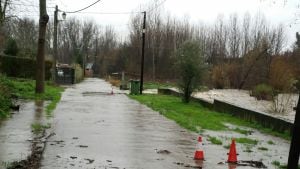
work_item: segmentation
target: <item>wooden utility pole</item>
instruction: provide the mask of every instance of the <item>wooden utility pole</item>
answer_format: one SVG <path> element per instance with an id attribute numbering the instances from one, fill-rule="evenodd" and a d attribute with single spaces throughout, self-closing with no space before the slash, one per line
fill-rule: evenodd
<path id="1" fill-rule="evenodd" d="M 56 81 L 56 67 L 58 55 L 57 42 L 57 36 L 58 20 L 58 7 L 56 4 L 54 14 L 54 28 L 53 37 L 54 35 L 53 40 L 53 59 L 52 68 L 53 70 L 52 77 L 54 84 Z"/>
<path id="2" fill-rule="evenodd" d="M 288 162 L 288 166 L 287 169 L 297 169 L 298 167 L 300 151 L 300 115 L 300 96 L 299 94 L 298 103 L 297 105 L 295 119 L 292 133 L 292 137 L 290 147 Z"/>
<path id="3" fill-rule="evenodd" d="M 143 88 L 143 81 L 144 65 L 144 61 L 145 45 L 145 39 L 146 23 L 146 11 L 142 12 L 144 13 L 143 30 L 142 28 L 142 53 L 141 64 L 141 68 L 140 83 L 140 94 L 142 94 Z"/>
<path id="4" fill-rule="evenodd" d="M 40 11 L 39 28 L 38 47 L 37 52 L 37 56 L 36 61 L 37 59 L 36 76 L 36 93 L 44 93 L 44 89 L 45 73 L 45 40 L 46 30 L 47 24 L 49 20 L 49 17 L 46 10 L 46 0 L 40 0 Z"/>

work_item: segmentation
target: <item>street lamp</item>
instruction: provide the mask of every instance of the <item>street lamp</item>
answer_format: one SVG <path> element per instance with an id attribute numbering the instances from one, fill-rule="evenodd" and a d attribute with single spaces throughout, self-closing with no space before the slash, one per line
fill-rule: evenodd
<path id="1" fill-rule="evenodd" d="M 64 12 L 63 11 L 62 16 L 63 20 L 67 19 L 66 18 L 66 13 Z"/>
<path id="2" fill-rule="evenodd" d="M 66 13 L 64 12 L 63 11 L 62 16 L 63 20 L 58 20 L 58 12 L 61 10 L 59 10 L 57 5 L 56 5 L 54 13 L 54 30 L 53 47 L 54 51 L 53 58 L 53 64 L 52 69 L 53 67 L 53 73 L 52 77 L 54 82 L 56 82 L 56 67 L 58 54 L 57 43 L 57 34 L 58 22 L 61 21 L 65 20 L 66 18 Z"/>

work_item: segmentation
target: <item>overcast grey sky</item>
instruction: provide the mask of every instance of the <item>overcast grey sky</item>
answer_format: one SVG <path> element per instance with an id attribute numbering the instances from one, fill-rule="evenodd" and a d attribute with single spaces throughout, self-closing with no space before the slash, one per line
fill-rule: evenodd
<path id="1" fill-rule="evenodd" d="M 247 11 L 253 16 L 259 12 L 263 13 L 270 24 L 277 24 L 281 23 L 285 26 L 288 37 L 288 46 L 295 40 L 295 32 L 299 30 L 300 23 L 295 23 L 296 15 L 299 14 L 299 8 L 300 0 L 165 0 L 157 0 L 157 3 L 164 2 L 160 7 L 166 12 L 179 18 L 188 17 L 192 23 L 197 23 L 201 22 L 205 24 L 210 24 L 214 22 L 219 15 L 223 15 L 225 19 L 228 18 L 230 14 L 237 13 L 241 18 Z M 110 25 L 114 26 L 116 31 L 126 37 L 128 30 L 127 26 L 131 14 L 123 14 L 119 15 L 115 14 L 99 14 L 97 13 L 131 12 L 137 12 L 143 10 L 142 6 L 154 0 L 101 0 L 99 3 L 80 13 L 72 14 L 67 14 L 67 18 L 74 16 L 83 20 L 90 19 L 94 20 L 99 24 L 104 26 L 106 25 Z M 48 0 L 48 14 L 53 15 L 53 7 L 57 4 L 62 11 L 74 11 L 83 8 L 96 1 L 97 0 Z M 28 15 L 29 17 L 33 16 L 37 17 L 38 13 L 38 7 L 30 14 L 26 13 L 20 13 L 20 15 Z M 29 6 L 26 8 L 35 8 Z M 25 0 L 29 3 L 30 0 Z"/>

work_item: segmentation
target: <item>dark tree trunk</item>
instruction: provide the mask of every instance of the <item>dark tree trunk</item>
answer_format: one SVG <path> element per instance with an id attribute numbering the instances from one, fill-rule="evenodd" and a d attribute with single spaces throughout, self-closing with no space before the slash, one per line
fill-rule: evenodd
<path id="1" fill-rule="evenodd" d="M 300 116 L 300 97 L 299 95 L 298 103 L 297 105 L 295 118 L 294 125 L 292 133 L 292 138 L 291 142 L 289 155 L 288 162 L 288 169 L 297 169 L 298 167 L 300 151 Z"/>
<path id="2" fill-rule="evenodd" d="M 45 73 L 45 41 L 46 29 L 49 18 L 48 14 L 47 16 L 46 5 L 46 0 L 40 0 L 40 11 L 39 30 L 38 48 L 37 53 L 37 59 L 36 78 L 36 93 L 44 93 L 44 89 Z"/>

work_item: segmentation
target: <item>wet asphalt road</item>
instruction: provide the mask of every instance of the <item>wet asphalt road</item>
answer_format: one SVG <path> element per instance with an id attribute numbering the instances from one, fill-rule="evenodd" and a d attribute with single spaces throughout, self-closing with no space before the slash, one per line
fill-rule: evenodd
<path id="1" fill-rule="evenodd" d="M 44 112 L 43 114 L 44 105 L 43 101 L 19 101 L 18 104 L 20 104 L 20 110 L 18 111 L 12 112 L 12 117 L 6 119 L 0 120 L 0 169 L 5 168 L 5 165 L 11 162 L 16 161 L 22 160 L 26 159 L 29 154 L 30 156 L 31 150 L 31 142 L 27 140 L 32 140 L 34 136 L 31 130 L 31 124 L 36 123 L 41 123 L 45 121 Z"/>
<path id="2" fill-rule="evenodd" d="M 103 80 L 90 78 L 79 84 L 71 88 L 66 89 L 59 104 L 54 112 L 54 117 L 51 131 L 56 134 L 49 139 L 47 143 L 42 162 L 42 169 L 69 168 L 75 169 L 82 168 L 95 168 L 160 169 L 189 168 L 197 166 L 193 158 L 194 150 L 195 152 L 197 134 L 193 133 L 181 128 L 174 122 L 157 113 L 122 94 L 108 95 L 111 91 L 111 86 Z M 224 166 L 221 168 L 228 168 Z M 120 92 L 115 90 L 116 93 Z"/>

